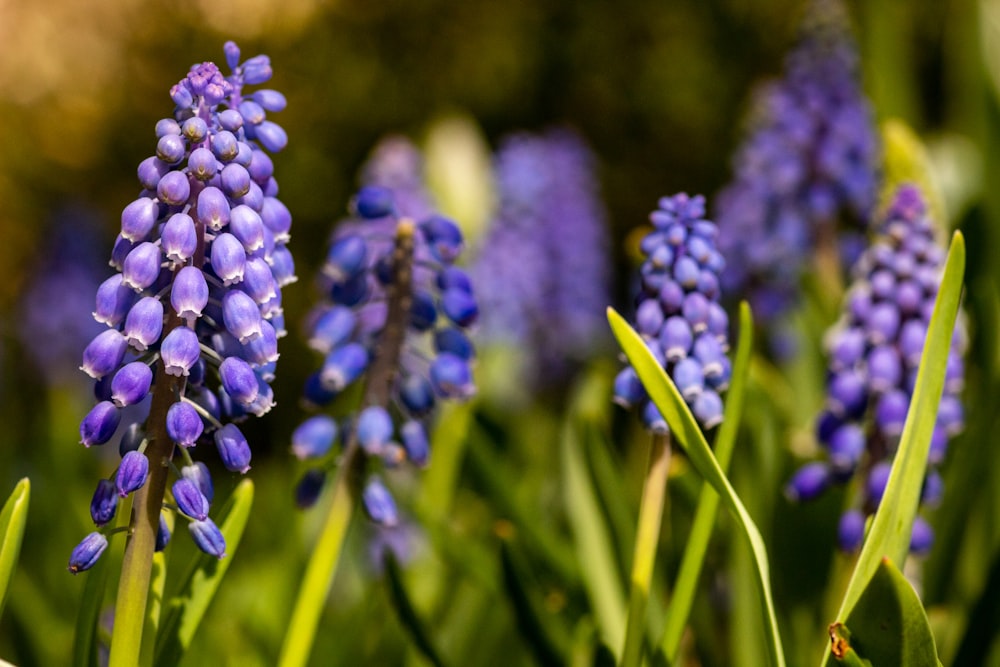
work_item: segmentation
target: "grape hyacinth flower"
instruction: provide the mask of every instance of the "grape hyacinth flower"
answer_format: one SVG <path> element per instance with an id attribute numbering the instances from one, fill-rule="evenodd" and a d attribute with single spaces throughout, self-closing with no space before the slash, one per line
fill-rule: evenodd
<path id="1" fill-rule="evenodd" d="M 155 152 L 137 167 L 141 195 L 125 207 L 110 264 L 119 271 L 98 288 L 93 318 L 106 327 L 84 349 L 82 370 L 94 380 L 97 403 L 80 425 L 85 446 L 100 446 L 112 439 L 126 408 L 149 399 L 148 416 L 127 425 L 119 448 L 122 458 L 119 469 L 97 487 L 91 512 L 98 527 L 109 525 L 119 499 L 136 494 L 118 600 L 145 598 L 152 552 L 170 540 L 161 513 L 175 508 L 191 521 L 190 532 L 201 550 L 221 558 L 225 552 L 224 536 L 208 516 L 212 486 L 207 467 L 190 456 L 197 446 L 215 442 L 224 467 L 241 474 L 249 468 L 250 448 L 235 422 L 268 412 L 274 401 L 269 386 L 277 357 L 276 339 L 284 334 L 279 290 L 295 278 L 287 248 L 291 216 L 280 200 L 269 152 L 281 151 L 287 142 L 285 131 L 267 117 L 285 106 L 284 96 L 271 89 L 246 90 L 271 78 L 270 58 L 260 55 L 241 62 L 239 47 L 229 41 L 223 49 L 231 74 L 226 77 L 213 62 L 197 63 L 170 92 L 174 114 L 157 122 Z M 74 552 L 69 569 L 75 573 L 90 568 L 107 545 L 91 533 Z M 168 493 L 167 476 L 179 458 L 178 481 Z M 115 624 L 132 625 L 143 622 L 118 613 Z"/>
<path id="2" fill-rule="evenodd" d="M 826 405 L 817 422 L 817 436 L 826 453 L 825 460 L 806 464 L 792 476 L 785 493 L 792 499 L 804 501 L 819 496 L 830 484 L 843 484 L 858 476 L 858 497 L 842 518 L 838 534 L 840 546 L 848 552 L 859 547 L 863 539 L 865 517 L 874 513 L 882 497 L 911 400 L 918 368 L 941 277 L 945 253 L 935 236 L 936 229 L 927 214 L 926 202 L 916 186 L 899 187 L 884 217 L 877 238 L 855 265 L 855 282 L 847 295 L 844 315 L 828 336 L 828 350 L 830 355 Z M 926 507 L 937 503 L 943 490 L 937 467 L 943 460 L 950 437 L 963 429 L 963 410 L 960 398 L 964 377 L 965 331 L 960 319 L 949 352 L 945 384 L 931 443 L 921 500 Z M 915 553 L 927 552 L 934 538 L 930 528 L 921 520 L 919 531 L 915 526 L 910 550 Z"/>
<path id="3" fill-rule="evenodd" d="M 876 200 L 878 147 L 872 112 L 859 84 L 856 48 L 851 38 L 844 9 L 837 0 L 813 0 L 798 43 L 786 60 L 784 78 L 759 90 L 747 139 L 736 155 L 734 180 L 718 195 L 716 216 L 720 230 L 720 248 L 727 259 L 727 268 L 721 277 L 727 294 L 746 294 L 760 321 L 767 322 L 785 313 L 794 301 L 800 276 L 809 268 L 810 256 L 847 267 L 852 265 L 865 238 L 865 229 Z M 853 223 L 842 227 L 838 243 L 837 223 L 841 220 Z"/>
<path id="4" fill-rule="evenodd" d="M 324 414 L 306 419 L 292 435 L 292 451 L 298 458 L 320 463 L 303 478 L 296 496 L 300 505 L 309 505 L 317 498 L 326 472 L 342 454 L 335 445 L 339 438 L 348 450 L 359 449 L 365 459 L 393 466 L 406 459 L 419 467 L 428 463 L 427 422 L 438 400 L 469 398 L 475 391 L 471 373 L 473 350 L 466 331 L 477 319 L 478 307 L 468 276 L 454 264 L 463 245 L 461 233 L 453 222 L 435 214 L 418 221 L 399 213 L 395 203 L 395 190 L 371 184 L 362 188 L 352 203 L 356 217 L 340 226 L 330 245 L 319 281 L 327 299 L 311 314 L 309 345 L 326 356 L 320 368 L 307 383 L 304 403 L 317 408 L 328 404 L 359 381 L 365 384 L 362 406 L 355 416 L 337 421 Z M 397 512 L 387 488 L 372 476 L 361 497 L 371 519 L 392 525 Z M 403 201 L 419 210 L 421 201 L 411 192 Z"/>
<path id="5" fill-rule="evenodd" d="M 495 161 L 494 176 L 499 199 L 498 207 L 470 271 L 478 291 L 483 313 L 481 334 L 485 343 L 502 343 L 517 348 L 523 357 L 528 382 L 536 387 L 566 375 L 572 361 L 585 358 L 606 335 L 604 309 L 609 302 L 611 272 L 605 216 L 599 197 L 593 156 L 580 137 L 567 130 L 554 130 L 538 136 L 521 133 L 506 138 Z"/>
<path id="6" fill-rule="evenodd" d="M 641 290 L 637 298 L 635 325 L 637 331 L 674 382 L 700 424 L 708 430 L 722 422 L 722 404 L 720 393 L 728 387 L 731 369 L 726 353 L 728 349 L 728 316 L 720 304 L 719 274 L 726 264 L 716 245 L 719 228 L 706 218 L 704 197 L 679 194 L 660 200 L 658 209 L 649 216 L 654 228 L 640 243 L 645 258 L 640 268 Z M 668 431 L 666 423 L 654 404 L 650 401 L 633 368 L 629 365 L 617 375 L 614 384 L 614 401 L 624 407 L 637 409 L 646 427 L 654 433 L 665 435 Z"/>

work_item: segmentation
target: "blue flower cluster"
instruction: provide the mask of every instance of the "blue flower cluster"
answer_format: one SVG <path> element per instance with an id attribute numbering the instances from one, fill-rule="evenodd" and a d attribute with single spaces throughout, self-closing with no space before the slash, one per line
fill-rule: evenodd
<path id="1" fill-rule="evenodd" d="M 723 405 L 719 394 L 727 388 L 732 373 L 728 356 L 728 316 L 719 303 L 720 292 L 719 275 L 726 263 L 716 246 L 718 227 L 706 218 L 704 197 L 679 194 L 660 199 L 659 208 L 649 216 L 655 229 L 641 241 L 641 250 L 646 258 L 640 267 L 641 291 L 637 300 L 635 327 L 661 365 L 667 372 L 703 427 L 709 429 L 722 422 Z M 667 424 L 655 405 L 648 397 L 633 368 L 629 365 L 619 373 L 614 382 L 614 401 L 627 408 L 639 407 L 644 424 L 655 433 L 667 434 Z"/>
<path id="2" fill-rule="evenodd" d="M 500 204 L 471 270 L 483 308 L 482 335 L 485 342 L 509 343 L 528 356 L 524 365 L 534 373 L 533 384 L 565 375 L 569 361 L 587 356 L 606 332 L 604 309 L 608 301 L 611 272 L 605 216 L 594 171 L 594 160 L 586 144 L 575 134 L 567 130 L 554 130 L 542 135 L 516 134 L 505 140 L 497 156 L 494 175 Z"/>
<path id="3" fill-rule="evenodd" d="M 839 531 L 840 545 L 845 550 L 857 549 L 863 538 L 866 515 L 873 514 L 881 500 L 909 407 L 919 363 L 940 280 L 944 251 L 938 243 L 921 193 L 913 186 L 899 188 L 886 214 L 877 240 L 862 256 L 855 268 L 856 280 L 847 297 L 845 313 L 829 338 L 830 363 L 826 406 L 817 423 L 818 438 L 826 451 L 826 460 L 806 464 L 794 474 L 785 492 L 794 500 L 807 500 L 818 496 L 830 483 L 845 483 L 860 471 L 863 480 L 858 500 L 842 517 Z M 922 503 L 932 505 L 938 501 L 944 488 L 936 467 L 944 458 L 949 438 L 963 429 L 963 410 L 960 396 L 964 379 L 964 328 L 957 325 L 948 360 L 944 393 L 939 408 L 922 493 Z M 925 521 L 918 517 L 911 540 L 911 552 L 922 553 L 931 547 L 934 535 Z"/>
<path id="4" fill-rule="evenodd" d="M 143 487 L 151 471 L 146 447 L 161 437 L 172 442 L 167 458 L 176 453 L 184 460 L 172 491 L 174 505 L 190 520 L 190 532 L 201 550 L 223 557 L 225 541 L 207 513 L 213 486 L 206 465 L 192 461 L 188 449 L 212 436 L 225 468 L 243 474 L 250 468 L 251 448 L 235 423 L 249 414 L 264 415 L 274 403 L 270 384 L 278 356 L 277 339 L 284 334 L 280 288 L 295 280 L 291 255 L 286 248 L 292 217 L 280 200 L 269 151 L 280 151 L 288 141 L 283 128 L 267 119 L 267 113 L 283 110 L 286 98 L 276 90 L 262 89 L 245 95 L 244 86 L 265 83 L 272 75 L 269 57 L 260 55 L 241 62 L 239 47 L 229 41 L 223 49 L 232 74 L 226 78 L 214 63 L 197 64 L 169 93 L 176 106 L 174 116 L 156 123 L 157 151 L 138 166 L 142 195 L 124 208 L 110 264 L 119 271 L 98 287 L 94 319 L 108 327 L 85 347 L 81 369 L 96 381 L 96 404 L 80 425 L 81 441 L 86 446 L 105 444 L 118 432 L 124 407 L 141 403 L 151 392 L 165 396 L 165 414 L 151 414 L 145 424 L 133 423 L 125 429 L 119 445 L 122 461 L 113 480 L 100 480 L 92 502 L 92 519 L 100 529 L 114 518 L 118 500 Z M 90 567 L 107 543 L 101 531 L 89 535 L 72 554 L 70 570 L 77 573 Z"/>
<path id="5" fill-rule="evenodd" d="M 759 90 L 749 136 L 736 155 L 734 179 L 717 198 L 717 219 L 721 231 L 720 246 L 729 263 L 722 279 L 726 293 L 747 295 L 760 322 L 784 313 L 795 300 L 798 279 L 819 246 L 846 265 L 852 265 L 864 244 L 864 229 L 876 200 L 878 148 L 872 113 L 858 82 L 856 52 L 841 5 L 833 0 L 814 0 L 799 43 L 787 58 L 784 78 Z M 839 242 L 836 227 L 844 213 L 856 223 L 842 230 Z"/>
<path id="6" fill-rule="evenodd" d="M 330 244 L 319 282 L 326 298 L 311 316 L 309 346 L 326 356 L 320 369 L 306 381 L 305 403 L 316 408 L 327 405 L 356 383 L 363 385 L 360 411 L 339 421 L 324 413 L 307 419 L 292 433 L 292 451 L 298 458 L 319 464 L 305 473 L 296 490 L 297 503 L 304 508 L 313 505 L 320 494 L 329 469 L 338 462 L 333 446 L 341 439 L 346 453 L 339 463 L 348 467 L 356 451 L 362 454 L 364 468 L 377 461 L 392 467 L 407 459 L 416 466 L 426 466 L 430 454 L 426 423 L 439 399 L 466 399 L 475 392 L 471 367 L 475 352 L 465 330 L 477 320 L 478 307 L 468 275 L 454 265 L 464 245 L 460 229 L 451 221 L 437 214 L 416 221 L 400 213 L 393 190 L 372 184 L 361 189 L 351 204 L 356 218 L 341 225 Z M 368 516 L 378 524 L 395 525 L 399 518 L 392 496 L 377 474 L 367 474 L 361 499 Z"/>

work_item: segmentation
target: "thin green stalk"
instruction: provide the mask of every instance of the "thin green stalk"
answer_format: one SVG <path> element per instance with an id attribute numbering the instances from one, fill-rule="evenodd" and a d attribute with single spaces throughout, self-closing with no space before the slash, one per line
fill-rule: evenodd
<path id="1" fill-rule="evenodd" d="M 714 527 L 721 498 L 709 483 L 704 483 L 700 493 L 695 516 L 672 592 L 673 596 L 665 624 L 662 646 L 664 653 L 671 664 L 676 661 L 683 632 L 688 620 L 701 570 Z M 730 464 L 745 403 L 747 379 L 752 348 L 753 324 L 749 307 L 744 301 L 740 308 L 739 340 L 734 360 L 732 378 L 724 418 L 716 441 L 715 454 L 722 472 L 727 473 Z"/>
<path id="2" fill-rule="evenodd" d="M 115 621 L 112 637 L 109 667 L 135 667 L 139 662 L 157 531 L 174 444 L 166 431 L 166 413 L 183 388 L 186 379 L 166 374 L 162 360 L 157 363 L 156 383 L 154 387 L 149 418 L 149 443 L 145 452 L 149 462 L 149 475 L 146 483 L 135 495 L 129 537 L 126 544 L 115 609 Z M 172 312 L 173 326 L 183 326 Z"/>
<path id="3" fill-rule="evenodd" d="M 358 503 L 365 459 L 353 432 L 348 441 L 333 484 L 333 498 L 328 515 L 316 546 L 310 556 L 279 658 L 279 667 L 301 667 L 306 664 L 311 652 L 323 607 L 329 592 L 354 510 Z M 401 220 L 397 226 L 393 257 L 394 279 L 387 291 L 388 309 L 385 328 L 376 354 L 368 373 L 363 405 L 387 405 L 397 371 L 412 299 L 412 262 L 415 226 L 411 221 Z"/>
<path id="4" fill-rule="evenodd" d="M 662 523 L 670 457 L 669 434 L 652 436 L 648 469 L 642 495 L 631 576 L 630 594 L 625 641 L 620 663 L 621 667 L 635 667 L 640 663 L 651 584 Z"/>
<path id="5" fill-rule="evenodd" d="M 352 443 L 342 461 L 333 484 L 333 498 L 329 513 L 317 543 L 311 555 L 288 627 L 278 664 L 282 667 L 292 667 L 305 665 L 310 655 L 322 610 L 333 580 L 357 500 L 356 481 L 351 480 L 359 469 L 360 458 L 358 444 Z"/>

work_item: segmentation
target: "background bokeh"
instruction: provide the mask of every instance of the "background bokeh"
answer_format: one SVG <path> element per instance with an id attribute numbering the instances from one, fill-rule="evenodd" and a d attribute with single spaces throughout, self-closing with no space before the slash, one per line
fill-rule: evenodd
<path id="1" fill-rule="evenodd" d="M 304 0 L 221 2 L 202 0 L 105 2 L 0 0 L 0 455 L 0 495 L 25 475 L 33 480 L 32 506 L 19 569 L 0 627 L 0 656 L 22 665 L 66 665 L 83 579 L 64 570 L 69 551 L 90 526 L 87 509 L 94 481 L 114 466 L 115 451 L 85 451 L 78 443 L 78 423 L 90 404 L 90 387 L 77 369 L 81 350 L 97 326 L 88 319 L 95 286 L 111 273 L 106 263 L 123 208 L 138 192 L 134 168 L 155 148 L 154 123 L 173 109 L 167 92 L 193 62 L 222 59 L 222 42 L 233 38 L 247 55 L 268 53 L 276 75 L 268 85 L 285 93 L 289 106 L 275 118 L 289 132 L 289 147 L 274 158 L 283 201 L 294 215 L 292 249 L 300 280 L 283 293 L 290 336 L 282 340 L 275 410 L 249 427 L 258 498 L 243 545 L 186 662 L 192 665 L 267 665 L 274 660 L 318 516 L 298 514 L 290 492 L 297 474 L 286 445 L 302 414 L 295 398 L 317 359 L 305 348 L 300 325 L 315 295 L 312 281 L 333 223 L 343 216 L 363 160 L 381 136 L 401 132 L 421 144 L 431 135 L 444 162 L 466 150 L 492 151 L 507 133 L 569 125 L 588 141 L 596 156 L 617 274 L 614 305 L 626 307 L 631 263 L 626 241 L 661 196 L 679 191 L 715 193 L 726 183 L 753 85 L 781 73 L 782 59 L 793 40 L 802 8 L 800 1 L 706 0 L 508 0 L 501 2 Z M 952 226 L 961 225 L 970 238 L 969 305 L 976 328 L 969 384 L 982 393 L 996 387 L 996 298 L 1000 267 L 992 258 L 1000 225 L 1000 188 L 994 187 L 1000 132 L 996 89 L 1000 79 L 1000 1 L 868 0 L 848 3 L 862 56 L 864 84 L 880 119 L 901 118 L 925 138 Z M 424 570 L 412 583 L 433 617 L 442 649 L 460 664 L 532 664 L 510 609 L 498 604 L 496 544 L 517 513 L 539 509 L 541 529 L 565 535 L 565 520 L 558 508 L 558 418 L 570 384 L 531 399 L 515 417 L 483 400 L 477 438 L 491 442 L 462 472 L 460 512 L 449 518 L 450 538 L 417 537 Z M 826 499 L 809 514 L 775 500 L 821 397 L 822 385 L 797 386 L 812 371 L 784 378 L 783 417 L 754 428 L 774 431 L 749 457 L 763 458 L 769 477 L 741 482 L 775 496 L 757 505 L 802 529 L 797 533 L 773 527 L 777 594 L 795 611 L 823 592 L 801 561 L 826 546 L 838 499 Z M 352 535 L 352 557 L 338 579 L 314 655 L 314 664 L 419 664 L 364 553 L 371 532 L 359 521 Z M 932 601 L 953 603 L 941 617 L 965 619 L 980 592 L 997 542 L 999 457 L 983 442 L 974 484 L 948 489 L 963 496 L 969 527 L 940 534 L 955 550 L 927 564 L 939 574 Z M 788 611 L 789 642 L 806 637 L 795 659 L 814 660 L 822 640 L 809 612 Z M 581 616 L 580 591 L 561 589 L 544 570 L 537 585 L 551 613 Z M 977 437 L 992 439 L 995 414 L 971 408 L 968 432 L 955 446 L 956 453 Z M 635 508 L 642 463 L 620 446 L 625 501 Z M 489 491 L 499 480 L 517 480 L 512 510 Z M 728 664 L 725 646 L 704 647 L 703 664 Z M 463 539 L 480 551 L 468 562 L 449 556 Z M 694 497 L 689 479 L 679 472 L 678 495 Z M 630 435 L 632 424 L 615 413 L 615 433 Z M 456 585 L 443 596 L 441 577 L 457 571 Z M 488 199 L 463 208 L 484 219 Z M 720 576 L 711 591 L 724 599 L 726 581 Z M 827 554 L 813 568 L 825 575 L 831 564 Z M 175 558 L 194 550 L 178 539 Z M 235 483 L 215 467 L 221 488 Z M 710 619 L 714 608 L 710 602 L 695 611 Z"/>

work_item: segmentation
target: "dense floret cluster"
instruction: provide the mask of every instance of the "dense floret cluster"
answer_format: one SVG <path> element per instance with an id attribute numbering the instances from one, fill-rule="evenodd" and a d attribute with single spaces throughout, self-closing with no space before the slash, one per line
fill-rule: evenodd
<path id="1" fill-rule="evenodd" d="M 845 313 L 828 338 L 830 359 L 826 406 L 817 423 L 818 438 L 826 453 L 826 460 L 805 464 L 792 478 L 786 490 L 789 497 L 803 501 L 817 496 L 831 483 L 844 483 L 860 474 L 858 499 L 842 517 L 839 534 L 841 547 L 850 551 L 861 545 L 866 516 L 875 512 L 884 492 L 893 458 L 905 421 L 939 284 L 944 257 L 920 191 L 910 185 L 899 188 L 888 210 L 876 241 L 862 256 L 855 268 L 855 283 L 848 294 Z M 964 328 L 958 324 L 948 359 L 944 394 L 939 407 L 922 494 L 922 503 L 932 505 L 938 501 L 944 488 L 936 467 L 944 458 L 949 438 L 963 428 L 963 410 L 960 396 L 964 379 Z M 934 533 L 920 516 L 914 526 L 910 549 L 917 554 L 930 549 Z"/>
<path id="2" fill-rule="evenodd" d="M 268 56 L 257 56 L 241 62 L 238 46 L 228 41 L 224 52 L 232 73 L 227 78 L 214 63 L 197 64 L 169 93 L 176 106 L 173 116 L 156 123 L 156 152 L 138 166 L 142 195 L 124 208 L 110 264 L 119 271 L 98 288 L 94 318 L 107 327 L 84 349 L 82 370 L 95 380 L 96 404 L 79 428 L 84 446 L 103 445 L 118 432 L 124 410 L 155 394 L 148 416 L 124 428 L 120 443 L 122 461 L 112 480 L 100 480 L 92 501 L 92 519 L 100 529 L 114 518 L 118 501 L 145 485 L 152 464 L 146 450 L 160 438 L 171 441 L 164 458 L 181 457 L 180 473 L 172 489 L 173 505 L 191 520 L 190 531 L 200 549 L 220 557 L 225 553 L 224 539 L 207 512 L 213 488 L 206 464 L 192 461 L 189 449 L 204 441 L 213 439 L 225 468 L 242 474 L 250 468 L 250 445 L 234 423 L 249 414 L 261 416 L 274 405 L 270 385 L 278 356 L 277 339 L 284 334 L 280 288 L 295 280 L 292 259 L 286 247 L 292 218 L 280 200 L 269 151 L 280 151 L 288 141 L 283 129 L 266 116 L 285 107 L 285 97 L 277 91 L 262 88 L 247 94 L 243 87 L 265 83 L 272 73 Z M 98 531 L 81 542 L 69 563 L 72 572 L 88 569 L 107 541 Z"/>
<path id="3" fill-rule="evenodd" d="M 655 229 L 641 241 L 641 250 L 646 258 L 640 267 L 641 291 L 637 300 L 635 327 L 661 365 L 667 372 L 703 427 L 709 429 L 722 422 L 723 406 L 720 393 L 727 388 L 732 373 L 728 356 L 728 316 L 719 303 L 720 292 L 719 275 L 726 263 L 716 247 L 718 227 L 706 218 L 704 197 L 680 194 L 659 200 L 659 208 L 649 216 Z M 667 423 L 648 397 L 633 368 L 629 365 L 619 373 L 614 382 L 615 401 L 626 408 L 635 407 L 640 410 L 644 424 L 655 433 L 667 433 Z"/>
<path id="4" fill-rule="evenodd" d="M 555 130 L 543 135 L 516 134 L 505 140 L 496 159 L 495 178 L 499 206 L 471 270 L 483 308 L 482 335 L 484 342 L 516 345 L 534 384 L 564 376 L 569 361 L 587 356 L 606 333 L 604 310 L 610 299 L 609 287 L 611 272 L 605 216 L 594 171 L 593 156 L 580 138 L 568 130 Z"/>
<path id="5" fill-rule="evenodd" d="M 319 282 L 325 298 L 309 319 L 309 346 L 325 355 L 322 367 L 306 381 L 305 404 L 319 409 L 356 385 L 363 386 L 359 410 L 338 420 L 324 413 L 307 419 L 292 433 L 292 453 L 317 465 L 306 472 L 295 491 L 298 504 L 306 508 L 315 502 L 333 465 L 350 466 L 360 452 L 365 481 L 361 499 L 369 518 L 382 525 L 395 525 L 399 519 L 393 497 L 376 472 L 378 464 L 394 466 L 405 460 L 424 467 L 430 458 L 427 423 L 439 399 L 468 399 L 474 392 L 472 369 L 474 350 L 465 330 L 477 320 L 478 307 L 468 275 L 454 264 L 463 248 L 463 237 L 456 224 L 437 214 L 414 220 L 399 209 L 394 189 L 371 184 L 362 188 L 351 204 L 355 217 L 339 226 L 329 247 Z M 419 210 L 412 190 L 401 204 Z M 343 457 L 334 452 L 338 439 L 344 443 Z"/>
<path id="6" fill-rule="evenodd" d="M 851 266 L 864 243 L 864 229 L 876 201 L 878 148 L 872 113 L 858 81 L 857 55 L 841 6 L 832 0 L 814 1 L 797 47 L 788 55 L 784 78 L 759 90 L 748 137 L 736 155 L 734 180 L 718 195 L 717 220 L 721 230 L 720 247 L 729 262 L 722 281 L 728 294 L 746 294 L 759 321 L 766 322 L 786 311 L 796 298 L 798 279 L 816 252 L 839 256 L 844 266 Z M 854 222 L 837 231 L 838 221 Z"/>

